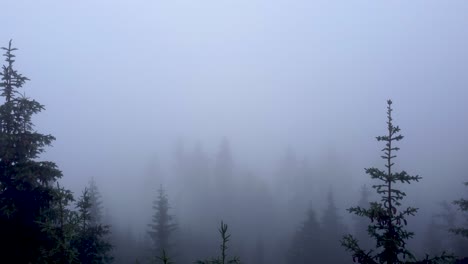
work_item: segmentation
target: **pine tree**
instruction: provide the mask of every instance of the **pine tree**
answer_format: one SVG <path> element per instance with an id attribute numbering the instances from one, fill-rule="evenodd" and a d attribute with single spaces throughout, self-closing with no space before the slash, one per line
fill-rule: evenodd
<path id="1" fill-rule="evenodd" d="M 59 264 L 72 263 L 78 263 L 78 252 L 71 242 L 76 238 L 77 232 L 77 212 L 70 210 L 70 203 L 74 201 L 72 192 L 57 184 L 53 205 L 42 214 L 42 219 L 41 223 L 43 232 L 47 233 L 48 240 L 45 244 L 44 242 L 41 249 L 42 253 L 36 263 L 55 263 Z"/>
<path id="2" fill-rule="evenodd" d="M 373 186 L 377 193 L 381 195 L 381 202 L 371 202 L 370 208 L 356 207 L 348 209 L 350 213 L 369 218 L 371 222 L 368 228 L 369 235 L 376 241 L 376 248 L 373 250 L 366 251 L 360 247 L 359 243 L 352 235 L 348 235 L 343 238 L 342 244 L 346 249 L 352 253 L 353 260 L 362 263 L 385 263 L 389 264 L 400 263 L 412 263 L 416 262 L 414 255 L 406 248 L 406 240 L 412 238 L 414 233 L 406 230 L 405 227 L 407 223 L 406 216 L 415 215 L 418 209 L 411 207 L 404 209 L 400 209 L 402 200 L 406 195 L 403 191 L 395 188 L 396 183 L 409 183 L 420 180 L 421 176 L 411 176 L 405 171 L 397 172 L 393 172 L 394 160 L 396 157 L 395 152 L 400 149 L 394 144 L 403 139 L 403 135 L 399 134 L 400 128 L 393 125 L 392 112 L 392 101 L 388 99 L 387 114 L 387 124 L 388 134 L 384 136 L 378 136 L 376 140 L 385 142 L 385 147 L 381 150 L 385 153 L 381 157 L 386 161 L 385 166 L 386 170 L 381 170 L 377 168 L 370 168 L 366 169 L 366 173 L 370 175 L 372 179 L 378 180 L 381 182 Z M 420 263 L 436 263 L 450 258 L 444 254 L 440 257 L 435 257 L 431 259 L 427 258 Z"/>
<path id="3" fill-rule="evenodd" d="M 90 193 L 86 187 L 77 203 L 78 214 L 77 221 L 77 235 L 72 245 L 77 249 L 79 263 L 94 263 L 98 264 L 105 263 L 110 263 L 113 259 L 110 253 L 112 246 L 108 241 L 106 236 L 109 234 L 109 225 L 93 224 L 92 219 L 91 210 L 92 206 Z"/>
<path id="4" fill-rule="evenodd" d="M 152 218 L 152 222 L 153 223 L 149 224 L 150 229 L 148 233 L 153 243 L 152 250 L 152 255 L 156 257 L 160 255 L 163 251 L 171 253 L 172 245 L 171 237 L 174 232 L 177 228 L 177 226 L 172 215 L 168 213 L 170 208 L 168 198 L 161 184 L 158 194 L 157 198 L 153 204 L 154 214 Z"/>
<path id="5" fill-rule="evenodd" d="M 222 240 L 220 247 L 221 253 L 218 257 L 203 261 L 199 260 L 194 263 L 199 264 L 238 264 L 240 263 L 240 259 L 236 256 L 229 259 L 227 255 L 228 243 L 230 240 L 231 235 L 227 232 L 228 228 L 228 225 L 223 223 L 223 221 L 221 221 L 221 225 L 219 229 L 218 230 L 221 236 Z"/>
<path id="6" fill-rule="evenodd" d="M 442 244 L 445 249 L 459 258 L 467 256 L 468 242 L 467 238 L 461 235 L 463 233 L 457 233 L 454 231 L 458 230 L 457 224 L 459 223 L 459 215 L 457 215 L 457 211 L 452 204 L 446 201 L 442 201 L 440 204 L 442 210 L 434 216 L 438 221 L 437 227 L 437 231 L 440 235 L 438 239 Z"/>
<path id="7" fill-rule="evenodd" d="M 93 177 L 90 181 L 88 187 L 91 205 L 90 212 L 90 221 L 91 225 L 97 225 L 101 223 L 102 221 L 102 212 L 103 208 L 102 203 L 102 198 L 97 185 Z"/>
<path id="8" fill-rule="evenodd" d="M 432 216 L 430 221 L 426 229 L 425 236 L 422 244 L 423 248 L 424 251 L 432 255 L 434 255 L 442 253 L 443 244 L 442 241 L 442 235 L 440 231 L 440 227 L 438 225 L 434 216 Z"/>
<path id="9" fill-rule="evenodd" d="M 368 235 L 367 228 L 370 221 L 367 219 L 357 216 L 356 215 L 355 232 L 355 236 L 357 240 L 363 248 L 370 248 L 372 245 L 372 241 Z M 367 185 L 363 185 L 361 189 L 361 196 L 359 201 L 358 204 L 359 207 L 364 208 L 368 206 L 370 201 L 370 191 Z"/>
<path id="10" fill-rule="evenodd" d="M 216 183 L 221 189 L 225 189 L 231 187 L 233 181 L 234 171 L 234 164 L 229 141 L 225 137 L 221 143 L 216 157 L 214 169 L 214 175 L 216 178 Z"/>
<path id="11" fill-rule="evenodd" d="M 295 263 L 299 264 L 316 263 L 314 262 L 322 263 L 320 257 L 323 253 L 322 240 L 323 242 L 321 227 L 316 215 L 315 211 L 311 208 L 309 208 L 306 219 L 301 226 L 295 233 L 293 237 L 291 245 L 288 252 L 287 259 L 286 263 Z"/>
<path id="12" fill-rule="evenodd" d="M 465 226 L 463 227 L 459 227 L 450 229 L 451 233 L 452 232 L 468 239 L 468 219 L 465 214 Z M 457 206 L 459 210 L 465 213 L 468 213 L 468 200 L 463 198 L 456 200 L 452 203 Z M 467 186 L 468 186 L 468 182 L 465 182 L 464 185 Z"/>
<path id="13" fill-rule="evenodd" d="M 53 183 L 63 175 L 54 162 L 44 161 L 38 161 L 39 155 L 44 152 L 44 148 L 50 145 L 55 138 L 51 135 L 41 134 L 35 131 L 31 117 L 45 109 L 43 105 L 27 97 L 20 90 L 29 79 L 18 72 L 14 69 L 15 56 L 13 52 L 18 49 L 12 47 L 12 42 L 10 41 L 7 48 L 3 47 L 6 64 L 2 67 L 0 84 L 1 96 L 4 100 L 0 107 L 0 254 L 3 259 L 7 259 L 17 263 L 35 263 L 42 253 L 40 249 L 42 244 L 49 239 L 42 230 L 42 226 L 40 222 L 41 212 L 46 211 L 52 204 L 55 197 Z"/>
<path id="14" fill-rule="evenodd" d="M 444 246 L 447 251 L 459 256 L 466 254 L 466 250 L 468 245 L 468 240 L 463 237 L 458 235 L 451 230 L 456 230 L 457 223 L 458 218 L 456 209 L 450 203 L 446 201 L 442 201 L 440 204 L 441 208 L 441 212 L 440 212 L 434 216 L 439 219 L 438 231 L 444 235 L 441 240 L 444 242 Z"/>
<path id="15" fill-rule="evenodd" d="M 346 231 L 346 229 L 342 222 L 338 213 L 338 209 L 335 204 L 332 189 L 330 189 L 327 196 L 327 207 L 326 207 L 321 220 L 322 234 L 320 235 L 324 238 L 322 242 L 323 252 L 334 252 L 334 254 L 321 254 L 320 259 L 320 263 L 341 263 L 346 262 L 347 258 L 346 258 L 344 250 L 340 247 L 340 243 L 339 241 L 341 237 Z"/>
<path id="16" fill-rule="evenodd" d="M 112 234 L 112 244 L 114 247 L 114 251 L 115 263 L 124 264 L 130 263 L 134 262 L 137 258 L 141 260 L 141 256 L 139 248 L 136 247 L 138 243 L 133 232 L 130 224 L 128 224 L 126 228 L 115 228 L 113 225 Z"/>

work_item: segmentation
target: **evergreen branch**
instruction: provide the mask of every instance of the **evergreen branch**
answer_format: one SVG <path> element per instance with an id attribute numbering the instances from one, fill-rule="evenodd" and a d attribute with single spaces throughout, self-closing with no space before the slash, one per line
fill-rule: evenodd
<path id="1" fill-rule="evenodd" d="M 163 248 L 162 252 L 162 256 L 158 257 L 159 260 L 161 260 L 163 264 L 173 264 L 173 262 L 171 262 L 169 257 L 167 255 L 165 250 Z"/>

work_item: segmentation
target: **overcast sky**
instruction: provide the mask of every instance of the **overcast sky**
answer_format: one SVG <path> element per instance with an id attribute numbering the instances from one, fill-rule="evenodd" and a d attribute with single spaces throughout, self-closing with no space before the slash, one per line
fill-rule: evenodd
<path id="1" fill-rule="evenodd" d="M 237 159 L 250 166 L 277 159 L 286 148 L 292 147 L 302 155 L 320 156 L 321 151 L 331 149 L 350 159 L 356 175 L 364 175 L 362 168 L 379 164 L 379 145 L 374 137 L 385 132 L 386 99 L 393 98 L 396 122 L 406 137 L 401 144 L 401 167 L 424 176 L 431 172 L 428 182 L 434 184 L 450 177 L 452 184 L 467 178 L 461 169 L 468 163 L 468 34 L 468 1 L 338 1 L 174 0 L 160 1 L 118 0 L 84 1 L 16 1 L 1 2 L 0 29 L 0 45 L 6 46 L 10 38 L 18 49 L 16 68 L 32 80 L 25 85 L 26 93 L 46 106 L 46 110 L 35 121 L 39 131 L 53 134 L 58 139 L 43 157 L 57 162 L 65 174 L 64 181 L 79 191 L 92 175 L 102 182 L 105 176 L 120 180 L 144 173 L 155 155 L 169 158 L 176 141 L 200 142 L 213 154 L 223 137 L 229 138 Z M 446 167 L 454 169 L 456 175 L 447 175 Z"/>

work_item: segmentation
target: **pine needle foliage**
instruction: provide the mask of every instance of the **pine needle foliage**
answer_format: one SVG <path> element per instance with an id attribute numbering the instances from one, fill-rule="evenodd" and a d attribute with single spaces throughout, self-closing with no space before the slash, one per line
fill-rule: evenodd
<path id="1" fill-rule="evenodd" d="M 42 212 L 46 211 L 52 205 L 55 195 L 53 185 L 62 174 L 54 162 L 46 161 L 38 161 L 40 154 L 44 152 L 45 147 L 49 146 L 56 139 L 51 135 L 42 134 L 35 131 L 32 116 L 44 110 L 44 106 L 38 102 L 27 97 L 21 89 L 29 79 L 15 69 L 15 57 L 14 53 L 17 49 L 12 47 L 11 39 L 8 46 L 1 48 L 4 52 L 5 62 L 0 71 L 0 95 L 1 99 L 0 110 L 0 252 L 2 259 L 14 260 L 15 263 L 35 263 L 42 253 L 41 248 L 48 239 L 47 235 L 43 233 L 40 221 Z"/>
<path id="2" fill-rule="evenodd" d="M 347 251 L 350 251 L 354 262 L 369 264 L 380 263 L 392 264 L 399 263 L 440 263 L 453 260 L 453 257 L 444 253 L 439 257 L 430 258 L 427 256 L 423 261 L 417 261 L 414 255 L 407 248 L 406 241 L 414 236 L 414 233 L 406 230 L 407 221 L 406 217 L 415 215 L 418 209 L 413 207 L 401 208 L 401 203 L 406 193 L 394 187 L 398 183 L 409 184 L 412 182 L 417 182 L 422 178 L 419 176 L 411 176 L 405 171 L 395 172 L 393 168 L 395 164 L 396 152 L 400 150 L 395 144 L 403 139 L 403 135 L 400 134 L 400 127 L 393 125 L 392 110 L 392 100 L 387 100 L 387 135 L 376 137 L 377 141 L 385 142 L 385 146 L 382 150 L 383 154 L 381 158 L 385 160 L 385 169 L 371 168 L 365 169 L 366 174 L 370 175 L 371 179 L 380 181 L 380 183 L 372 186 L 381 197 L 380 202 L 371 202 L 369 208 L 359 207 L 353 207 L 348 209 L 349 212 L 369 219 L 371 223 L 368 227 L 368 233 L 375 242 L 375 249 L 367 250 L 361 248 L 358 241 L 351 235 L 344 236 L 341 242 Z"/>
<path id="3" fill-rule="evenodd" d="M 51 263 L 64 264 L 79 263 L 78 258 L 78 250 L 74 247 L 72 242 L 77 236 L 78 217 L 77 213 L 69 209 L 70 203 L 74 201 L 71 191 L 60 186 L 57 181 L 55 195 L 53 205 L 47 210 L 43 212 L 42 216 L 43 220 L 38 222 L 42 227 L 42 232 L 46 234 L 48 238 L 47 242 L 42 244 L 41 250 L 42 254 L 36 263 Z"/>
<path id="4" fill-rule="evenodd" d="M 91 197 L 87 188 L 86 187 L 79 199 L 78 198 L 77 205 L 78 213 L 77 234 L 73 242 L 73 246 L 77 249 L 78 255 L 79 263 L 90 263 L 101 264 L 110 263 L 113 261 L 113 257 L 109 254 L 112 249 L 112 245 L 107 241 L 106 236 L 110 233 L 109 229 L 110 227 L 106 225 L 94 225 L 91 221 L 91 210 L 92 206 Z"/>
<path id="5" fill-rule="evenodd" d="M 74 201 L 72 193 L 59 185 L 57 181 L 63 175 L 54 162 L 46 161 L 39 161 L 40 155 L 56 139 L 51 135 L 47 135 L 36 132 L 32 119 L 34 115 L 44 110 L 44 106 L 38 102 L 27 97 L 21 89 L 29 79 L 18 72 L 15 68 L 15 57 L 14 53 L 17 49 L 12 47 L 12 40 L 7 47 L 0 48 L 4 51 L 5 62 L 0 71 L 0 95 L 1 99 L 0 110 L 0 254 L 4 262 L 24 264 L 37 263 L 108 263 L 112 261 L 110 254 L 111 245 L 102 238 L 109 233 L 109 227 L 100 225 L 90 226 L 90 209 L 93 203 L 87 190 L 77 202 L 78 211 L 70 210 L 70 203 Z"/>

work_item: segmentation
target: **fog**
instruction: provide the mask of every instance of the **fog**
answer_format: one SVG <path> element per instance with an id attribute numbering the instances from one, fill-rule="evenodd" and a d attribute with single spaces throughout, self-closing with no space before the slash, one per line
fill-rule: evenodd
<path id="1" fill-rule="evenodd" d="M 267 263 L 282 263 L 293 233 L 306 218 L 306 211 L 312 206 L 320 220 L 327 205 L 327 195 L 332 191 L 338 212 L 348 232 L 353 232 L 355 219 L 345 209 L 357 205 L 362 186 L 375 184 L 363 168 L 384 166 L 380 151 L 385 146 L 374 137 L 386 134 L 386 99 L 393 99 L 394 122 L 401 127 L 404 140 L 400 142 L 396 167 L 424 177 L 420 182 L 402 187 L 407 193 L 404 204 L 420 208 L 417 216 L 409 218 L 409 228 L 417 233 L 411 245 L 421 254 L 425 251 L 419 246 L 430 218 L 442 210 L 438 203 L 453 201 L 467 194 L 462 182 L 467 181 L 468 118 L 468 1 L 283 1 L 277 0 L 127 1 L 3 1 L 0 34 L 3 47 L 10 38 L 17 49 L 17 68 L 31 80 L 25 87 L 26 95 L 45 105 L 46 110 L 34 119 L 38 131 L 54 135 L 57 139 L 40 159 L 55 161 L 65 176 L 59 181 L 78 195 L 93 177 L 99 186 L 107 218 L 115 233 L 130 233 L 137 245 L 143 246 L 153 211 L 151 207 L 161 184 L 166 189 L 173 214 L 178 224 L 179 245 L 191 245 L 189 240 L 197 238 L 199 248 L 191 246 L 191 251 L 178 250 L 193 260 L 217 253 L 218 246 L 217 226 L 221 220 L 229 223 L 233 253 L 253 264 L 257 240 L 264 240 Z M 370 200 L 378 200 L 374 190 Z"/>

